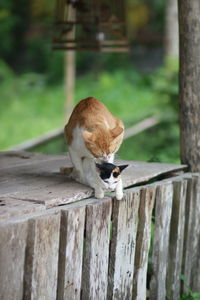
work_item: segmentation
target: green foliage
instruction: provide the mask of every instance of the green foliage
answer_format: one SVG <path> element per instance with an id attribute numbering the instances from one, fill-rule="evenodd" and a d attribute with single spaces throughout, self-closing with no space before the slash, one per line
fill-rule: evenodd
<path id="1" fill-rule="evenodd" d="M 160 110 L 162 105 L 163 113 L 163 118 L 177 121 L 178 119 L 178 65 L 178 61 L 173 59 L 168 59 L 165 65 L 156 71 L 154 73 L 151 77 L 151 84 L 152 88 L 157 96 L 161 98 L 162 98 L 162 102 L 158 103 Z"/>
<path id="2" fill-rule="evenodd" d="M 76 102 L 88 96 L 93 96 L 103 101 L 110 110 L 117 116 L 123 120 L 127 128 L 133 125 L 147 117 L 153 116 L 158 118 L 163 121 L 153 128 L 126 140 L 121 147 L 118 155 L 124 159 L 150 161 L 170 162 L 179 163 L 179 132 L 177 120 L 177 112 L 172 103 L 172 99 L 177 102 L 177 91 L 175 81 L 171 75 L 171 71 L 166 67 L 155 72 L 154 74 L 146 75 L 136 72 L 132 66 L 125 68 L 116 67 L 115 69 L 114 64 L 109 71 L 99 72 L 90 72 L 86 75 L 78 77 L 76 85 Z M 39 136 L 47 131 L 64 125 L 64 117 L 63 113 L 64 101 L 64 91 L 61 83 L 52 84 L 47 76 L 35 73 L 27 73 L 17 76 L 5 63 L 1 62 L 0 69 L 0 88 L 1 92 L 0 111 L 1 122 L 0 149 L 2 150 L 28 139 Z M 64 148 L 60 146 L 63 142 L 57 142 L 58 147 L 47 145 L 43 149 L 40 147 L 39 151 L 50 152 L 63 152 Z M 107 59 L 114 60 L 117 56 L 107 56 Z"/>
<path id="3" fill-rule="evenodd" d="M 151 3 L 151 7 L 152 17 L 150 25 L 152 29 L 153 30 L 157 32 L 163 33 L 164 29 L 165 22 L 164 24 L 165 16 L 165 6 L 166 2 L 162 0 L 155 0 L 150 2 Z"/>
<path id="4" fill-rule="evenodd" d="M 64 92 L 61 85 L 55 86 L 47 85 L 47 81 L 44 75 L 40 75 L 35 73 L 26 73 L 20 76 L 18 76 L 12 72 L 6 64 L 1 62 L 0 65 L 0 89 L 1 93 L 0 110 L 1 127 L 0 142 L 0 149 L 3 150 L 11 146 L 19 143 L 25 140 L 36 137 L 52 129 L 62 126 L 63 122 L 62 115 L 63 117 L 63 104 Z"/>
<path id="5" fill-rule="evenodd" d="M 90 73 L 89 75 L 82 77 L 77 80 L 76 91 L 76 97 L 78 100 L 89 96 L 94 96 L 104 102 L 112 112 L 122 118 L 128 125 L 138 121 L 144 118 L 152 115 L 156 115 L 157 100 L 149 87 L 145 85 L 141 74 L 139 74 L 132 69 L 126 70 L 119 69 L 112 72 L 101 72 L 99 75 Z"/>
<path id="6" fill-rule="evenodd" d="M 1 39 L 0 48 L 0 57 L 8 60 L 12 63 L 14 63 L 16 58 L 16 52 L 19 58 L 19 53 L 23 50 L 23 41 L 24 41 L 23 37 L 25 32 L 29 26 L 29 2 L 24 0 L 12 1 L 14 0 L 8 0 L 6 1 L 1 1 L 0 6 L 0 41 Z"/>
<path id="7" fill-rule="evenodd" d="M 153 128 L 146 131 L 124 141 L 118 152 L 118 155 L 123 158 L 130 160 L 134 160 L 154 162 L 173 163 L 180 163 L 179 156 L 179 146 L 178 139 L 179 135 L 178 130 L 178 126 L 170 122 L 162 122 L 162 123 Z"/>
<path id="8" fill-rule="evenodd" d="M 181 300 L 200 300 L 200 293 L 192 292 L 191 288 L 188 285 L 187 287 L 187 291 L 178 299 Z M 182 281 L 186 282 L 186 279 L 184 275 L 181 275 L 180 278 Z"/>

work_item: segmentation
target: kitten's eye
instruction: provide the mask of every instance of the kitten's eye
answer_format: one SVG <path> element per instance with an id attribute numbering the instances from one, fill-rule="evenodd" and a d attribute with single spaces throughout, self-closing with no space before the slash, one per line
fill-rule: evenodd
<path id="1" fill-rule="evenodd" d="M 104 180 L 104 182 L 109 183 L 109 180 Z"/>
<path id="2" fill-rule="evenodd" d="M 117 178 L 119 176 L 119 172 L 113 172 L 113 177 Z"/>

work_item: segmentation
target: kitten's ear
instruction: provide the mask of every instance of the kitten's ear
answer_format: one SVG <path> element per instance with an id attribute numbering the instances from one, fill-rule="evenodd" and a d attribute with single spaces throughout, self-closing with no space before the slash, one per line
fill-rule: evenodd
<path id="1" fill-rule="evenodd" d="M 118 126 L 117 125 L 114 129 L 110 130 L 113 137 L 114 138 L 118 137 L 124 130 L 122 127 Z"/>
<path id="2" fill-rule="evenodd" d="M 127 169 L 128 165 L 120 165 L 122 166 L 118 166 L 120 170 L 121 173 L 126 167 Z"/>
<path id="3" fill-rule="evenodd" d="M 82 133 L 82 135 L 85 141 L 91 143 L 95 142 L 94 141 L 94 137 L 92 133 L 86 130 L 85 129 Z"/>

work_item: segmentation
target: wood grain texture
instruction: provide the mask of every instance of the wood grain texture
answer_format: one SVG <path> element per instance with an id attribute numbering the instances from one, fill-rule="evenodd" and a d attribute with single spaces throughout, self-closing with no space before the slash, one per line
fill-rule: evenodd
<path id="1" fill-rule="evenodd" d="M 99 299 L 103 300 L 107 298 L 108 271 L 109 249 L 110 228 L 112 200 L 110 199 L 106 199 L 93 205 L 88 205 L 86 211 L 86 224 L 85 241 L 83 266 L 82 283 L 82 299 L 92 300 L 95 299 Z"/>
<path id="2" fill-rule="evenodd" d="M 191 287 L 194 292 L 200 293 L 200 174 L 193 176 L 195 181 L 194 191 L 195 203 L 195 208 L 193 217 L 194 221 L 194 225 L 193 229 L 194 235 L 194 239 L 193 243 L 194 251 L 192 257 L 192 261 L 191 280 Z"/>
<path id="3" fill-rule="evenodd" d="M 27 246 L 26 252 L 25 271 L 24 299 L 31 300 L 45 299 L 52 300 L 56 300 L 57 282 L 58 261 L 59 245 L 60 215 L 60 213 L 56 213 L 52 214 L 48 214 L 34 218 L 29 220 L 29 228 Z"/>
<path id="4" fill-rule="evenodd" d="M 16 201 L 24 201 L 29 203 L 29 210 L 30 208 L 30 202 L 44 205 L 44 209 L 54 207 L 63 204 L 72 203 L 82 199 L 90 197 L 94 192 L 91 188 L 71 180 L 61 173 L 60 172 L 60 167 L 71 167 L 71 163 L 68 155 L 48 155 L 25 152 L 5 152 L 0 154 L 0 162 L 3 167 L 0 170 L 0 199 L 9 201 L 8 211 L 7 215 L 9 215 L 11 211 L 12 199 L 14 208 Z M 122 174 L 123 185 L 126 187 L 143 182 L 145 182 L 162 174 L 165 174 L 184 169 L 186 166 L 182 166 L 170 164 L 150 163 L 119 160 L 118 159 L 117 164 L 129 164 L 129 166 Z M 7 208 L 7 204 L 4 208 L 4 212 Z M 18 212 L 15 210 L 16 216 Z"/>
<path id="5" fill-rule="evenodd" d="M 178 0 L 179 8 L 179 15 L 180 61 L 180 120 L 181 156 L 181 161 L 189 166 L 189 170 L 193 172 L 200 172 L 200 99 L 200 87 L 199 83 L 200 73 L 200 42 L 199 38 L 200 34 L 200 1 L 182 0 Z"/>
<path id="6" fill-rule="evenodd" d="M 0 227 L 0 300 L 21 300 L 23 297 L 23 291 L 24 269 L 25 253 L 27 234 L 27 222 L 18 222 L 14 223 L 2 223 Z"/>
<path id="7" fill-rule="evenodd" d="M 112 225 L 112 233 L 110 250 L 109 273 L 109 282 L 108 299 L 113 299 L 120 300 L 122 299 L 127 300 L 132 298 L 132 289 L 134 269 L 135 250 L 136 244 L 136 239 L 138 220 L 138 212 L 140 197 L 140 191 L 132 192 L 134 191 L 129 191 L 121 201 L 113 200 Z"/>
<path id="8" fill-rule="evenodd" d="M 41 204 L 39 204 L 32 202 L 26 201 L 22 201 L 18 199 L 14 199 L 7 197 L 1 197 L 0 200 L 0 221 L 13 218 L 22 216 L 33 213 L 43 211 L 41 210 L 45 210 L 45 206 Z"/>
<path id="9" fill-rule="evenodd" d="M 186 200 L 187 180 L 173 181 L 173 201 L 171 222 L 170 231 L 169 253 L 168 257 L 167 278 L 167 286 L 166 284 L 167 294 L 168 298 L 172 300 L 177 300 L 180 296 L 180 276 L 182 273 L 183 244 L 184 240 L 185 216 L 185 204 Z"/>
<path id="10" fill-rule="evenodd" d="M 196 286 L 196 282 L 198 282 L 199 278 L 198 274 L 199 268 L 199 243 L 200 221 L 200 193 L 199 189 L 200 183 L 199 176 L 191 176 L 193 177 L 188 179 L 188 185 L 186 201 L 185 220 L 186 220 L 185 229 L 185 234 L 183 254 L 184 259 L 183 262 L 182 274 L 184 275 L 185 279 L 183 283 L 183 291 L 186 293 L 188 286 L 193 287 L 200 292 L 200 286 Z"/>
<path id="11" fill-rule="evenodd" d="M 60 242 L 59 255 L 58 281 L 57 300 L 63 300 L 67 299 L 72 300 L 76 300 L 80 299 L 81 291 L 82 266 L 83 252 L 84 235 L 85 211 L 85 207 L 81 207 L 73 209 L 62 209 L 61 214 Z"/>
<path id="12" fill-rule="evenodd" d="M 133 300 L 143 300 L 147 297 L 146 293 L 147 287 L 147 278 L 148 258 L 151 236 L 151 226 L 152 210 L 153 210 L 156 191 L 156 186 L 150 186 L 152 187 L 143 188 L 141 192 L 140 204 L 139 209 L 139 221 L 137 233 L 137 239 L 135 258 L 135 267 L 133 289 Z"/>
<path id="13" fill-rule="evenodd" d="M 153 247 L 152 260 L 153 273 L 150 284 L 150 300 L 156 300 L 154 299 L 165 300 L 166 298 L 166 279 L 167 265 L 168 251 L 169 241 L 170 225 L 172 206 L 173 188 L 172 183 L 169 182 L 162 186 L 158 186 L 156 196 L 155 219 L 155 226 Z"/>

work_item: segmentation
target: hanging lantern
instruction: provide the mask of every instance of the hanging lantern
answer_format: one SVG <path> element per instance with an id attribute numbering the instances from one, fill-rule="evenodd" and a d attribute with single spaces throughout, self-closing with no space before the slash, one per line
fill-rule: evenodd
<path id="1" fill-rule="evenodd" d="M 68 50 L 94 50 L 110 52 L 121 52 L 128 51 L 128 44 L 125 33 L 125 6 L 123 0 L 61 0 L 57 0 L 55 30 L 53 41 L 53 49 Z"/>

